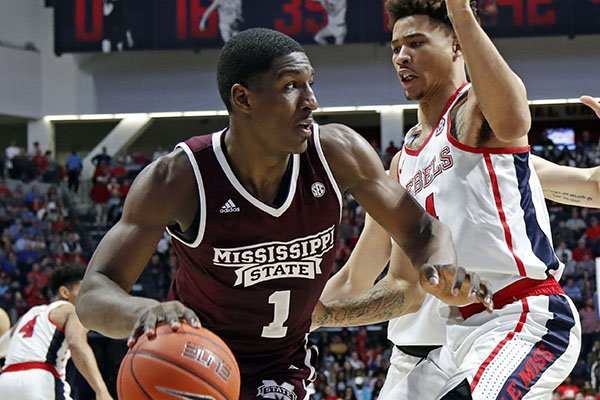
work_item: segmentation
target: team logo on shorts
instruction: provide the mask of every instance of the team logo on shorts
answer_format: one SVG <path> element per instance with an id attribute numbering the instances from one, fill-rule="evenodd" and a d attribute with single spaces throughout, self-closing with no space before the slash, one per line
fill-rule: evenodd
<path id="1" fill-rule="evenodd" d="M 294 386 L 286 382 L 279 386 L 274 380 L 262 380 L 263 384 L 258 388 L 257 397 L 268 399 L 289 400 L 296 400 L 297 396 L 294 391 Z"/>
<path id="2" fill-rule="evenodd" d="M 318 198 L 322 197 L 325 193 L 325 189 L 326 191 L 324 184 L 320 182 L 316 182 L 312 184 L 311 189 L 312 193 L 314 197 Z"/>

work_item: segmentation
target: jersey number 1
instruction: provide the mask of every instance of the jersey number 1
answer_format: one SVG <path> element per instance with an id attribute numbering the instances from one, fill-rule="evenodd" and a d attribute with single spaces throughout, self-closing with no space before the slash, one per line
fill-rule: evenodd
<path id="1" fill-rule="evenodd" d="M 291 290 L 287 290 L 285 291 L 276 291 L 268 299 L 270 304 L 274 304 L 274 320 L 267 326 L 263 326 L 261 337 L 270 338 L 281 338 L 286 336 L 288 328 L 283 326 L 289 316 L 290 298 Z"/>
<path id="2" fill-rule="evenodd" d="M 435 209 L 435 207 L 434 194 L 432 193 L 426 198 L 426 202 L 425 207 L 427 212 L 432 216 L 439 220 L 439 218 Z"/>

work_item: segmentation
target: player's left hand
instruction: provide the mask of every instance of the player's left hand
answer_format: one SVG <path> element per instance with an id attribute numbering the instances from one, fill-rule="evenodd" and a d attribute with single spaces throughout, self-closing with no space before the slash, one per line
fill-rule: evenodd
<path id="1" fill-rule="evenodd" d="M 593 97 L 586 95 L 580 97 L 580 101 L 584 104 L 591 108 L 594 111 L 598 118 L 600 118 L 600 103 L 593 98 Z"/>
<path id="2" fill-rule="evenodd" d="M 464 268 L 453 264 L 447 265 L 439 265 L 425 264 L 420 269 L 420 283 L 424 290 L 447 304 L 459 306 L 474 303 L 481 303 L 490 313 L 493 309 L 492 291 L 491 286 L 488 282 L 482 281 L 476 273 L 468 272 Z"/>

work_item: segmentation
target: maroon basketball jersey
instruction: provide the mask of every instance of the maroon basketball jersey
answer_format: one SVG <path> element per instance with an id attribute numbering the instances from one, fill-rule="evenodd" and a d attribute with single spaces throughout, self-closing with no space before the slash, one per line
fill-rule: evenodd
<path id="1" fill-rule="evenodd" d="M 197 313 L 203 326 L 215 332 L 230 346 L 240 365 L 243 380 L 258 377 L 266 371 L 296 371 L 305 375 L 315 371 L 307 367 L 306 338 L 310 325 L 312 312 L 332 269 L 338 228 L 341 216 L 341 195 L 321 149 L 318 126 L 314 124 L 313 133 L 305 153 L 292 155 L 290 179 L 283 204 L 278 207 L 265 204 L 246 191 L 233 172 L 224 153 L 222 139 L 224 132 L 194 137 L 177 145 L 187 153 L 195 174 L 200 197 L 199 228 L 194 241 L 187 242 L 173 232 L 173 244 L 178 258 L 179 268 L 171 287 L 170 298 L 179 300 Z"/>

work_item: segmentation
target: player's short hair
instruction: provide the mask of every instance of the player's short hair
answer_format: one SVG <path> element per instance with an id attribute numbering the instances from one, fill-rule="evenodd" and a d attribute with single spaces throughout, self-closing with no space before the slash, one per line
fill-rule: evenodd
<path id="1" fill-rule="evenodd" d="M 231 112 L 231 105 L 230 92 L 233 85 L 237 83 L 247 85 L 252 79 L 269 70 L 274 59 L 296 52 L 304 52 L 303 48 L 297 41 L 282 33 L 267 28 L 253 28 L 243 31 L 235 36 L 224 45 L 219 54 L 217 69 L 217 82 L 220 95 L 227 109 Z"/>
<path id="2" fill-rule="evenodd" d="M 57 294 L 60 287 L 63 286 L 69 287 L 78 283 L 83 279 L 86 270 L 82 267 L 77 265 L 58 266 L 51 274 L 49 280 L 49 289 L 53 292 L 51 293 Z"/>
<path id="3" fill-rule="evenodd" d="M 386 0 L 385 8 L 389 18 L 389 26 L 392 30 L 394 25 L 399 19 L 414 15 L 426 15 L 447 25 L 451 28 L 453 28 L 447 12 L 446 4 L 444 0 Z M 477 0 L 470 0 L 470 6 L 473 11 L 475 16 L 477 17 Z"/>

